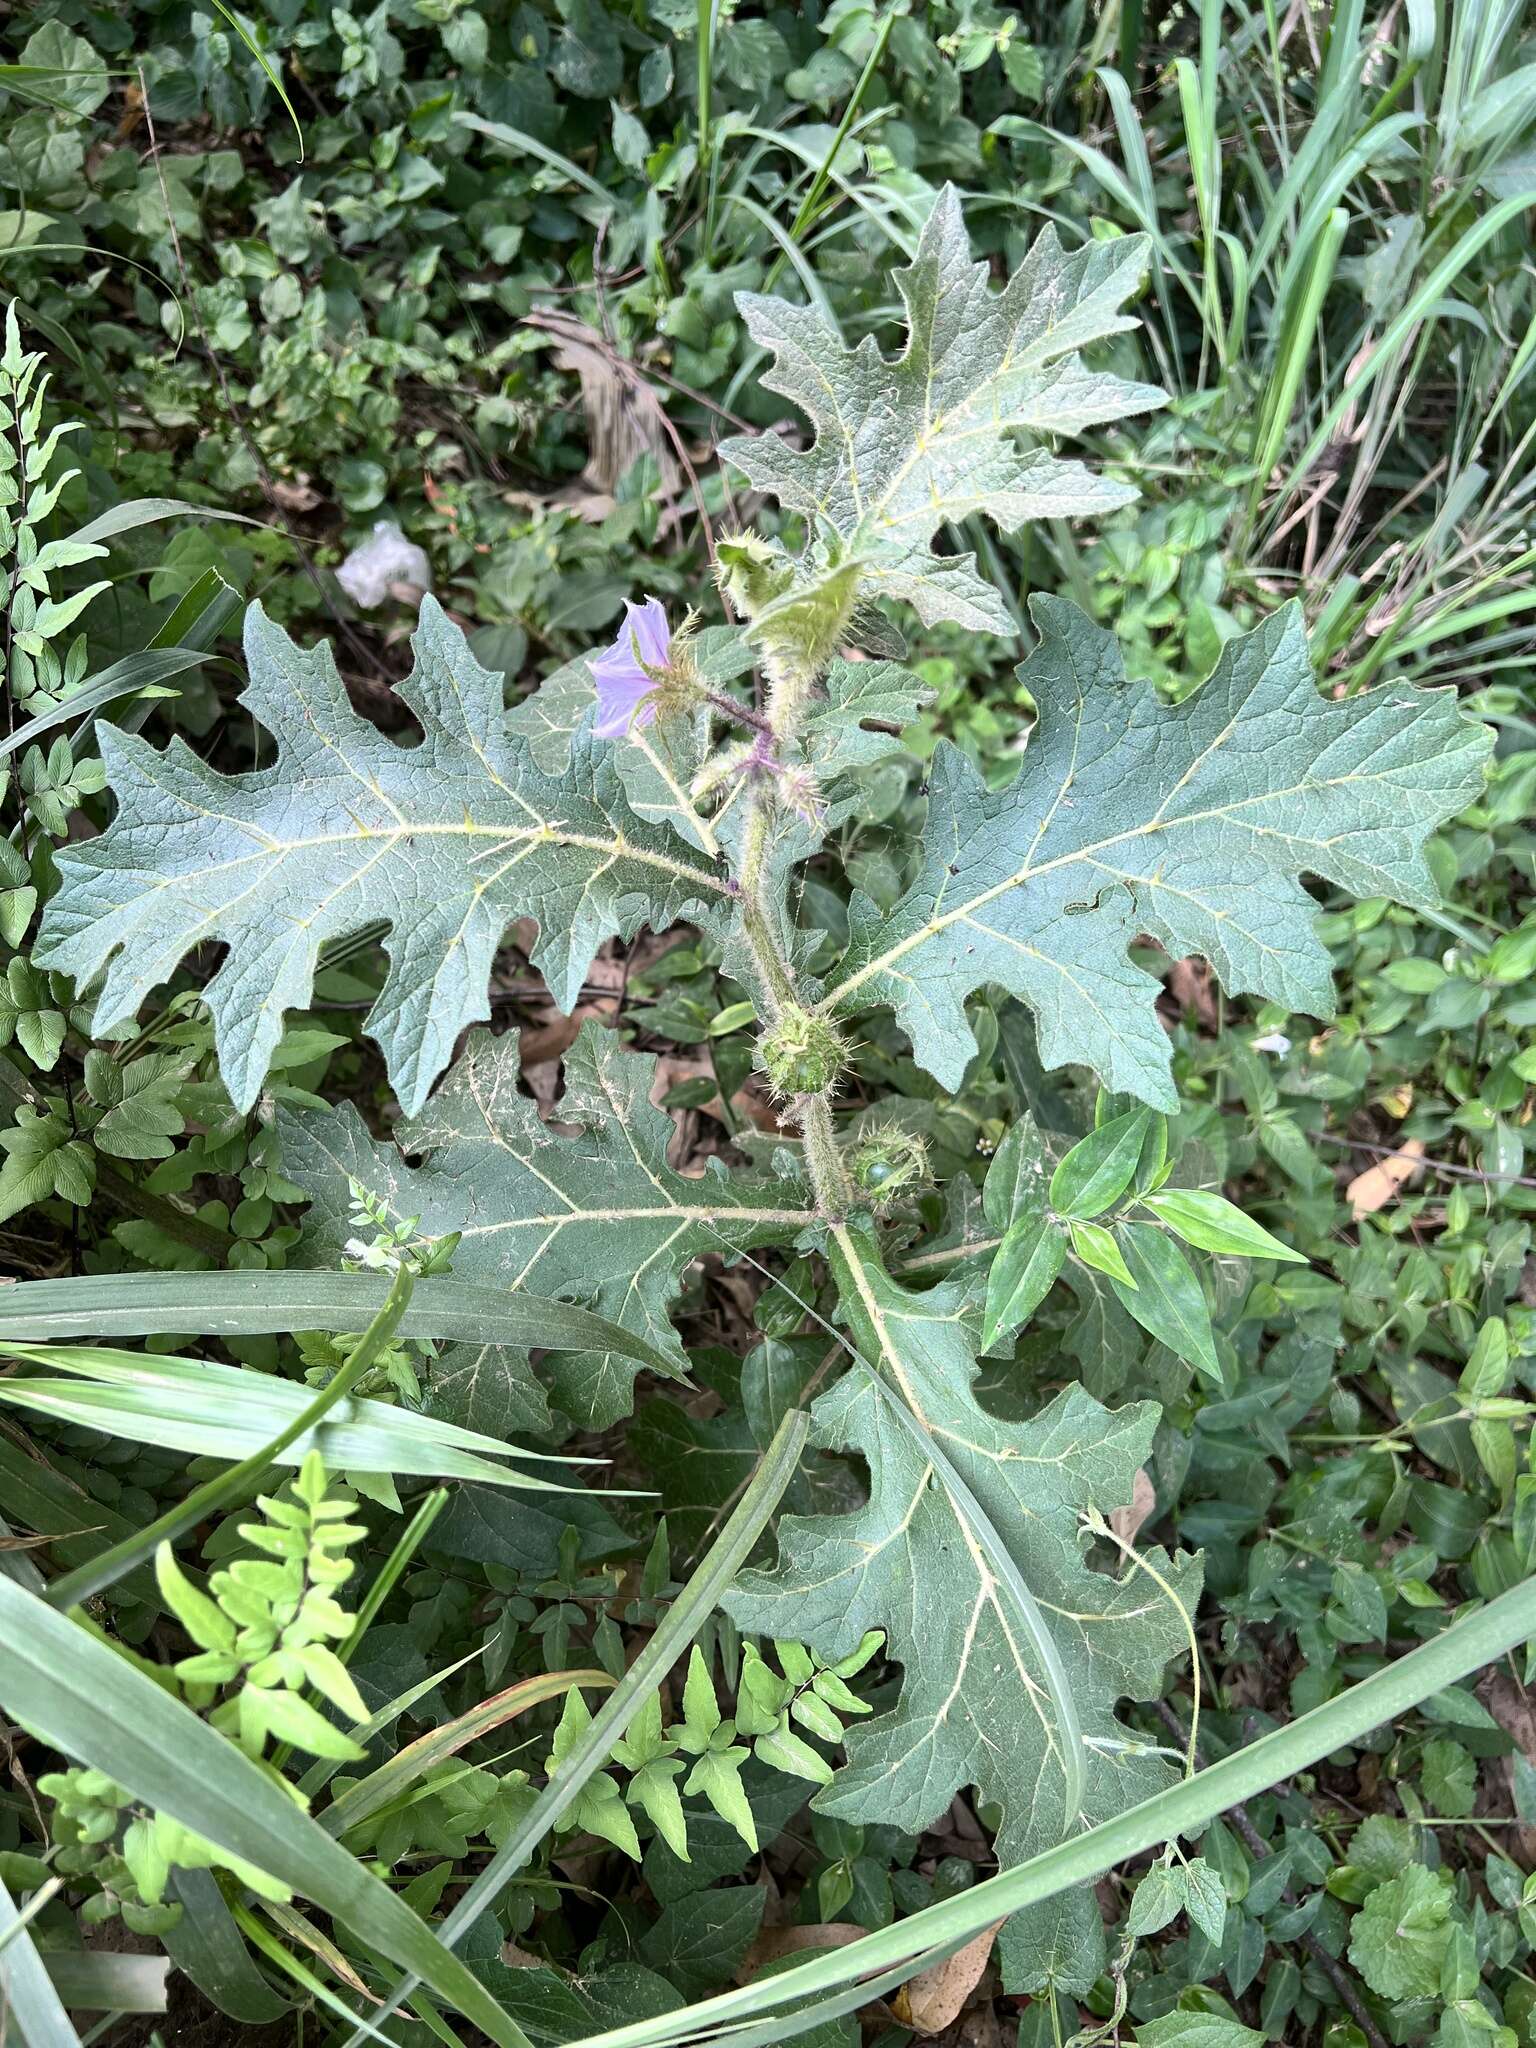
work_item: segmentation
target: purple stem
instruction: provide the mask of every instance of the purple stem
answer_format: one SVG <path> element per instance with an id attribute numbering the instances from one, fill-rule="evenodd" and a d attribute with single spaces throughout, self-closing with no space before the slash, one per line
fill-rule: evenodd
<path id="1" fill-rule="evenodd" d="M 771 736 L 772 730 L 768 720 L 761 714 L 725 694 L 705 689 L 704 695 L 707 702 L 729 719 L 746 725 L 762 735 Z"/>

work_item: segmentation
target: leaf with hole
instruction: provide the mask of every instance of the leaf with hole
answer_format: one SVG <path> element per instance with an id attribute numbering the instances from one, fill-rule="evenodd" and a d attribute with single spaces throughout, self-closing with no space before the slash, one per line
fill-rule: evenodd
<path id="1" fill-rule="evenodd" d="M 942 742 L 932 760 L 920 868 L 895 906 L 854 894 L 847 952 L 830 976 L 823 1007 L 838 1014 L 889 1004 L 925 1069 L 956 1090 L 977 1047 L 963 1005 L 975 989 L 997 983 L 1032 1008 L 1044 1065 L 1087 1064 L 1112 1088 L 1168 1111 L 1175 1108 L 1168 1037 L 1153 1007 L 1160 983 L 1127 956 L 1136 938 L 1149 933 L 1176 957 L 1203 954 L 1229 991 L 1255 993 L 1293 1010 L 1327 1017 L 1333 1009 L 1330 965 L 1301 876 L 1312 873 L 1353 892 L 1433 908 L 1439 893 L 1421 852 L 1425 838 L 1479 792 L 1491 736 L 1460 713 L 1452 694 L 1389 688 L 1339 702 L 1318 694 L 1297 605 L 1289 605 L 1225 648 L 1204 687 L 1170 708 L 1145 683 L 1128 681 L 1115 639 L 1062 598 L 1035 597 L 1030 609 L 1041 643 L 1019 674 L 1039 707 L 1039 724 L 1014 784 L 992 793 L 960 751 Z"/>
<path id="2" fill-rule="evenodd" d="M 911 266 L 895 275 L 908 320 L 905 346 L 893 360 L 882 355 L 873 336 L 850 348 L 817 308 L 745 293 L 737 298 L 753 341 L 776 358 L 764 385 L 794 401 L 816 428 L 811 448 L 799 450 L 775 434 L 726 440 L 720 455 L 810 524 L 814 536 L 835 537 L 838 559 L 861 562 L 871 593 L 910 602 L 926 624 L 947 618 L 973 628 L 1011 634 L 1014 624 L 996 589 L 977 574 L 973 555 L 937 555 L 930 546 L 940 527 L 983 511 L 1010 532 L 1029 521 L 1105 511 L 1128 502 L 1135 492 L 1050 453 L 1040 441 L 1140 413 L 1164 403 L 1163 392 L 1087 366 L 1081 351 L 1136 324 L 1118 309 L 1139 285 L 1148 259 L 1145 237 L 1087 242 L 1069 254 L 1047 227 L 1001 293 L 992 291 L 988 265 L 973 260 L 958 192 L 947 186 L 932 208 Z"/>
<path id="3" fill-rule="evenodd" d="M 574 1007 L 589 964 L 603 939 L 685 920 L 719 927 L 729 922 L 730 894 L 709 856 L 631 810 L 606 744 L 578 734 L 565 771 L 546 776 L 504 718 L 501 679 L 476 663 L 461 632 L 428 597 L 414 639 L 416 665 L 398 693 L 423 728 L 421 744 L 404 748 L 354 712 L 327 646 L 302 651 L 256 606 L 246 618 L 249 682 L 241 701 L 277 742 L 271 764 L 234 777 L 212 771 L 176 739 L 163 754 L 136 737 L 104 726 L 99 737 L 118 816 L 96 839 L 60 851 L 62 886 L 46 910 L 37 960 L 87 983 L 102 975 L 96 1032 L 131 1017 L 196 944 L 222 940 L 228 955 L 206 988 L 225 1085 L 241 1109 L 255 1102 L 289 1010 L 309 1001 L 321 944 L 374 923 L 386 924 L 390 972 L 367 1020 L 406 1110 L 418 1110 L 465 1026 L 487 1016 L 490 963 L 508 925 L 525 915 L 539 922 L 530 956 L 567 1012 Z"/>

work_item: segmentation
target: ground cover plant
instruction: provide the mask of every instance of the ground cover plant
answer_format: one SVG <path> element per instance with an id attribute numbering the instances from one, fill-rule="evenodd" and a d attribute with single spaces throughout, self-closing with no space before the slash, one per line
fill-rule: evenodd
<path id="1" fill-rule="evenodd" d="M 6 22 L 0 488 L 5 587 L 0 1082 L 0 2026 L 27 2045 L 150 2041 L 871 2042 L 1509 2048 L 1536 2041 L 1532 1175 L 1528 459 L 1535 69 L 1518 11 L 603 6 L 49 5 Z"/>

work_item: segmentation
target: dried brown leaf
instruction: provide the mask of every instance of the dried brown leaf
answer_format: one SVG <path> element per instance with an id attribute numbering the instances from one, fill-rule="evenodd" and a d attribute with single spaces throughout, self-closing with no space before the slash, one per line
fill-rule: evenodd
<path id="1" fill-rule="evenodd" d="M 763 1929 L 748 1949 L 737 1969 L 737 1983 L 746 1983 L 763 1970 L 787 1958 L 807 1952 L 825 1951 L 845 1946 L 862 1938 L 868 1930 L 856 1924 L 833 1922 L 826 1923 L 786 1925 Z"/>
<path id="2" fill-rule="evenodd" d="M 1214 1032 L 1219 1027 L 1219 1015 L 1213 975 L 1208 963 L 1197 957 L 1191 956 L 1174 961 L 1166 977 L 1168 991 L 1182 1010 L 1194 1016 L 1203 1029 Z"/>
<path id="3" fill-rule="evenodd" d="M 936 2034 L 948 2028 L 966 2006 L 986 1971 L 995 1937 L 1003 1922 L 999 1919 L 950 1958 L 916 1975 L 893 1995 L 889 2006 L 899 2022 L 922 2034 Z"/>
<path id="4" fill-rule="evenodd" d="M 312 484 L 307 473 L 300 471 L 290 478 L 274 478 L 268 487 L 270 499 L 282 510 L 293 513 L 307 513 L 317 508 L 322 502 L 321 494 Z"/>
<path id="5" fill-rule="evenodd" d="M 1353 1179 L 1345 1190 L 1353 1218 L 1357 1221 L 1387 1205 L 1420 1170 L 1425 1151 L 1423 1141 L 1408 1138 L 1397 1151 L 1381 1159 Z"/>
<path id="6" fill-rule="evenodd" d="M 1156 1507 L 1156 1489 L 1145 1468 L 1141 1466 L 1136 1473 L 1131 1501 L 1128 1505 L 1115 1509 L 1108 1518 L 1111 1529 L 1126 1545 L 1134 1545 L 1137 1535 Z"/>

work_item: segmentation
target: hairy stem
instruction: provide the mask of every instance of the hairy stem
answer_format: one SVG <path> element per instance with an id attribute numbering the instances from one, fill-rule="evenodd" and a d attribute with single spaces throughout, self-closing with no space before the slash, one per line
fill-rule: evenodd
<path id="1" fill-rule="evenodd" d="M 767 849 L 772 810 L 771 796 L 762 776 L 754 776 L 747 789 L 738 875 L 743 930 L 756 967 L 771 1021 L 797 997 L 793 975 L 777 944 L 769 895 Z"/>
<path id="2" fill-rule="evenodd" d="M 721 713 L 727 722 L 744 725 L 758 733 L 772 733 L 772 727 L 768 718 L 763 714 L 744 704 L 736 698 L 710 688 L 703 688 L 702 693 L 704 701 Z"/>
<path id="3" fill-rule="evenodd" d="M 777 941 L 768 856 L 769 837 L 776 801 L 771 774 L 760 770 L 752 775 L 747 792 L 738 870 L 743 931 L 756 968 L 771 1022 L 798 1000 L 794 974 Z M 835 1080 L 817 1092 L 796 1096 L 796 1111 L 803 1138 L 807 1168 L 818 1209 L 823 1216 L 841 1221 L 850 1204 L 852 1190 L 837 1147 L 831 1109 Z M 774 676 L 769 713 L 761 736 L 780 756 L 816 677 L 808 668 L 795 676 L 782 672 Z"/>
<path id="4" fill-rule="evenodd" d="M 835 1137 L 831 1112 L 831 1090 L 800 1098 L 799 1115 L 807 1167 L 818 1210 L 835 1221 L 841 1222 L 851 1204 L 852 1190 Z"/>

